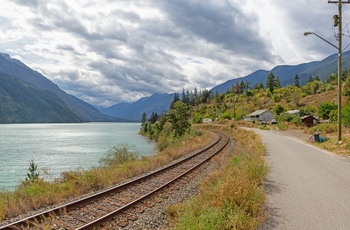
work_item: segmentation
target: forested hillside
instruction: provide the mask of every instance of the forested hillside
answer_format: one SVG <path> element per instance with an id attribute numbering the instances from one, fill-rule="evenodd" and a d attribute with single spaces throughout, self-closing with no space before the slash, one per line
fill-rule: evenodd
<path id="1" fill-rule="evenodd" d="M 105 115 L 100 112 L 91 105 L 63 91 L 55 84 L 41 74 L 31 69 L 18 60 L 11 58 L 8 54 L 0 53 L 0 71 L 1 89 L 0 112 L 1 116 L 0 123 L 36 123 L 59 122 L 72 122 L 95 121 L 127 121 L 124 119 L 120 119 Z"/>
<path id="2" fill-rule="evenodd" d="M 13 77 L 5 75 L 0 73 L 0 123 L 36 123 L 81 122 L 88 121 L 76 112 L 72 110 L 56 95 L 47 91 L 40 90 L 27 83 L 21 81 Z"/>

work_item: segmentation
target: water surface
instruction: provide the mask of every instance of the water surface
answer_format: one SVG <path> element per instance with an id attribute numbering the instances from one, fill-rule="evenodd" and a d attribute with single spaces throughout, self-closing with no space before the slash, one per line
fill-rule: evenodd
<path id="1" fill-rule="evenodd" d="M 38 165 L 39 171 L 42 177 L 44 175 L 43 170 L 49 173 L 46 179 L 52 179 L 60 176 L 61 172 L 79 168 L 86 169 L 95 166 L 99 166 L 99 161 L 101 157 L 105 156 L 108 150 L 119 143 L 127 143 L 135 145 L 139 150 L 140 154 L 147 155 L 152 154 L 156 151 L 154 143 L 139 135 L 140 123 L 81 123 L 77 124 L 0 124 L 0 189 L 4 188 L 11 190 L 23 180 L 24 180 L 28 171 L 29 163 L 32 159 Z"/>

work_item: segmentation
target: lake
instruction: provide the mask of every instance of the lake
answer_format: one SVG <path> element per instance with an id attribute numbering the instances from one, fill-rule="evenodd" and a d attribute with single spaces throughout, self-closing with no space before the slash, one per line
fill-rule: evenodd
<path id="1" fill-rule="evenodd" d="M 141 123 L 77 123 L 72 124 L 0 124 L 0 189 L 12 190 L 23 180 L 25 180 L 30 161 L 33 160 L 38 166 L 40 176 L 44 176 L 44 171 L 48 172 L 49 176 L 45 176 L 47 180 L 59 177 L 62 172 L 77 169 L 87 169 L 95 166 L 99 166 L 99 160 L 106 155 L 108 150 L 119 143 L 128 143 L 136 146 L 141 155 L 150 155 L 156 152 L 155 143 L 150 141 L 142 136 L 138 135 Z"/>

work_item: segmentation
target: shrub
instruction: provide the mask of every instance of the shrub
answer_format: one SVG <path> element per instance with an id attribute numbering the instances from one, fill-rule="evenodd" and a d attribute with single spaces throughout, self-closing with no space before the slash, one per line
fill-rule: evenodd
<path id="1" fill-rule="evenodd" d="M 111 148 L 108 152 L 106 157 L 101 158 L 100 163 L 102 163 L 107 166 L 121 164 L 139 159 L 139 153 L 136 146 L 135 145 L 131 145 L 127 143 L 121 143 Z"/>
<path id="2" fill-rule="evenodd" d="M 29 165 L 28 171 L 30 171 L 27 174 L 26 181 L 28 182 L 32 182 L 32 183 L 38 180 L 39 178 L 39 172 L 37 171 L 37 167 L 38 165 L 34 163 L 34 159 L 33 161 L 32 159 Z"/>
<path id="3" fill-rule="evenodd" d="M 280 102 L 281 100 L 280 96 L 276 94 L 274 94 L 273 99 L 275 102 Z"/>
<path id="4" fill-rule="evenodd" d="M 335 103 L 331 102 L 323 102 L 325 103 L 321 103 L 318 108 L 318 116 L 323 118 L 324 119 L 329 119 L 330 113 L 333 110 L 337 110 L 337 106 L 338 107 Z"/>
<path id="5" fill-rule="evenodd" d="M 231 120 L 232 118 L 232 117 L 229 113 L 225 112 L 226 113 L 222 114 L 221 119 L 227 119 Z"/>
<path id="6" fill-rule="evenodd" d="M 198 113 L 197 113 L 193 114 L 193 115 L 192 119 L 193 123 L 198 124 L 202 123 L 203 119 L 202 115 Z"/>
<path id="7" fill-rule="evenodd" d="M 285 108 L 279 104 L 278 104 L 273 108 L 273 112 L 278 115 L 279 115 L 285 111 Z"/>
<path id="8" fill-rule="evenodd" d="M 349 125 L 350 127 L 350 104 L 345 105 L 342 109 L 342 124 L 348 127 Z"/>
<path id="9" fill-rule="evenodd" d="M 293 120 L 291 121 L 297 126 L 299 126 L 301 123 L 301 118 L 298 116 L 294 116 Z"/>

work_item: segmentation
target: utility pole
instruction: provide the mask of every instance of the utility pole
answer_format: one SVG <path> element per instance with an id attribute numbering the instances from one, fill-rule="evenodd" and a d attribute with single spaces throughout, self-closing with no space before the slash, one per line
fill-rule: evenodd
<path id="1" fill-rule="evenodd" d="M 341 110 L 342 106 L 341 99 L 341 93 L 342 81 L 341 83 L 342 77 L 342 4 L 345 3 L 350 3 L 350 0 L 346 1 L 340 1 L 342 0 L 334 1 L 329 0 L 328 3 L 337 3 L 338 5 L 338 14 L 333 17 L 335 27 L 338 26 L 338 142 L 342 141 L 341 140 Z"/>

